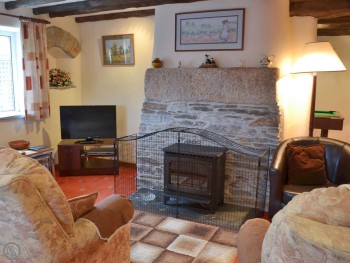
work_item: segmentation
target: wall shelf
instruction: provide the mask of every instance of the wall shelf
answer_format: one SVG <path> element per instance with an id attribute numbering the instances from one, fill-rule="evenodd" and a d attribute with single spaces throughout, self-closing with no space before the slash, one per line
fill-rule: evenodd
<path id="1" fill-rule="evenodd" d="M 58 87 L 54 86 L 49 86 L 50 89 L 62 90 L 66 89 L 75 88 L 77 87 L 75 85 L 71 85 L 71 86 Z"/>

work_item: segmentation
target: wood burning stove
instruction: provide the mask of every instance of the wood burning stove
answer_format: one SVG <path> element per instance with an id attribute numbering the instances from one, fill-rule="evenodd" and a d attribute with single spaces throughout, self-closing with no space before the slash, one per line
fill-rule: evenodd
<path id="1" fill-rule="evenodd" d="M 211 211 L 215 211 L 219 205 L 223 203 L 224 193 L 225 166 L 226 154 L 227 149 L 221 147 L 194 145 L 188 144 L 176 143 L 164 148 L 164 203 L 167 204 L 171 198 L 175 197 L 195 203 L 201 204 L 201 207 L 205 207 Z"/>

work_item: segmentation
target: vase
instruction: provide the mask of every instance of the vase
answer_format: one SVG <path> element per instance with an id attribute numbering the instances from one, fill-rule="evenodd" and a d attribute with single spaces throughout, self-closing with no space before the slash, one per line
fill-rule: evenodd
<path id="1" fill-rule="evenodd" d="M 154 68 L 161 68 L 163 64 L 162 62 L 152 62 L 153 69 Z"/>

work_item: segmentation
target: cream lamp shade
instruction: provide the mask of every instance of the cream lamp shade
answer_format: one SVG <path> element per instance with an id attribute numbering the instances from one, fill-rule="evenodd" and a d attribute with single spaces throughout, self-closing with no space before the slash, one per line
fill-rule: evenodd
<path id="1" fill-rule="evenodd" d="M 345 71 L 346 69 L 329 42 L 311 42 L 305 44 L 303 51 L 301 55 L 297 60 L 292 70 L 292 73 L 309 73 L 322 72 L 341 71 Z"/>
<path id="2" fill-rule="evenodd" d="M 305 44 L 303 51 L 301 55 L 297 60 L 292 70 L 292 73 L 313 73 L 313 80 L 311 98 L 310 120 L 309 123 L 309 136 L 313 137 L 314 121 L 315 104 L 316 98 L 316 94 L 317 72 L 345 71 L 346 69 L 329 42 L 311 42 Z"/>

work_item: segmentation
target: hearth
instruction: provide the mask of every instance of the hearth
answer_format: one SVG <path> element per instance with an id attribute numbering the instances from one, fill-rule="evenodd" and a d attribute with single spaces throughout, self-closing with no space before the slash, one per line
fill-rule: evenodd
<path id="1" fill-rule="evenodd" d="M 136 209 L 193 221 L 234 229 L 238 229 L 246 219 L 262 215 L 265 204 L 265 200 L 269 151 L 242 146 L 222 136 L 206 130 L 177 127 L 141 136 L 135 135 L 124 137 L 117 140 L 120 160 L 127 163 L 136 162 L 137 172 L 135 183 L 136 191 L 130 197 Z M 123 188 L 124 180 L 122 180 L 120 188 Z"/>
<path id="2" fill-rule="evenodd" d="M 179 143 L 175 143 L 163 149 L 164 153 L 164 204 L 171 204 L 171 198 L 176 196 L 176 200 L 180 199 L 188 201 L 189 204 L 193 204 L 199 207 L 207 209 L 213 213 L 224 200 L 224 186 L 226 153 L 227 149 L 221 147 L 205 146 Z"/>

